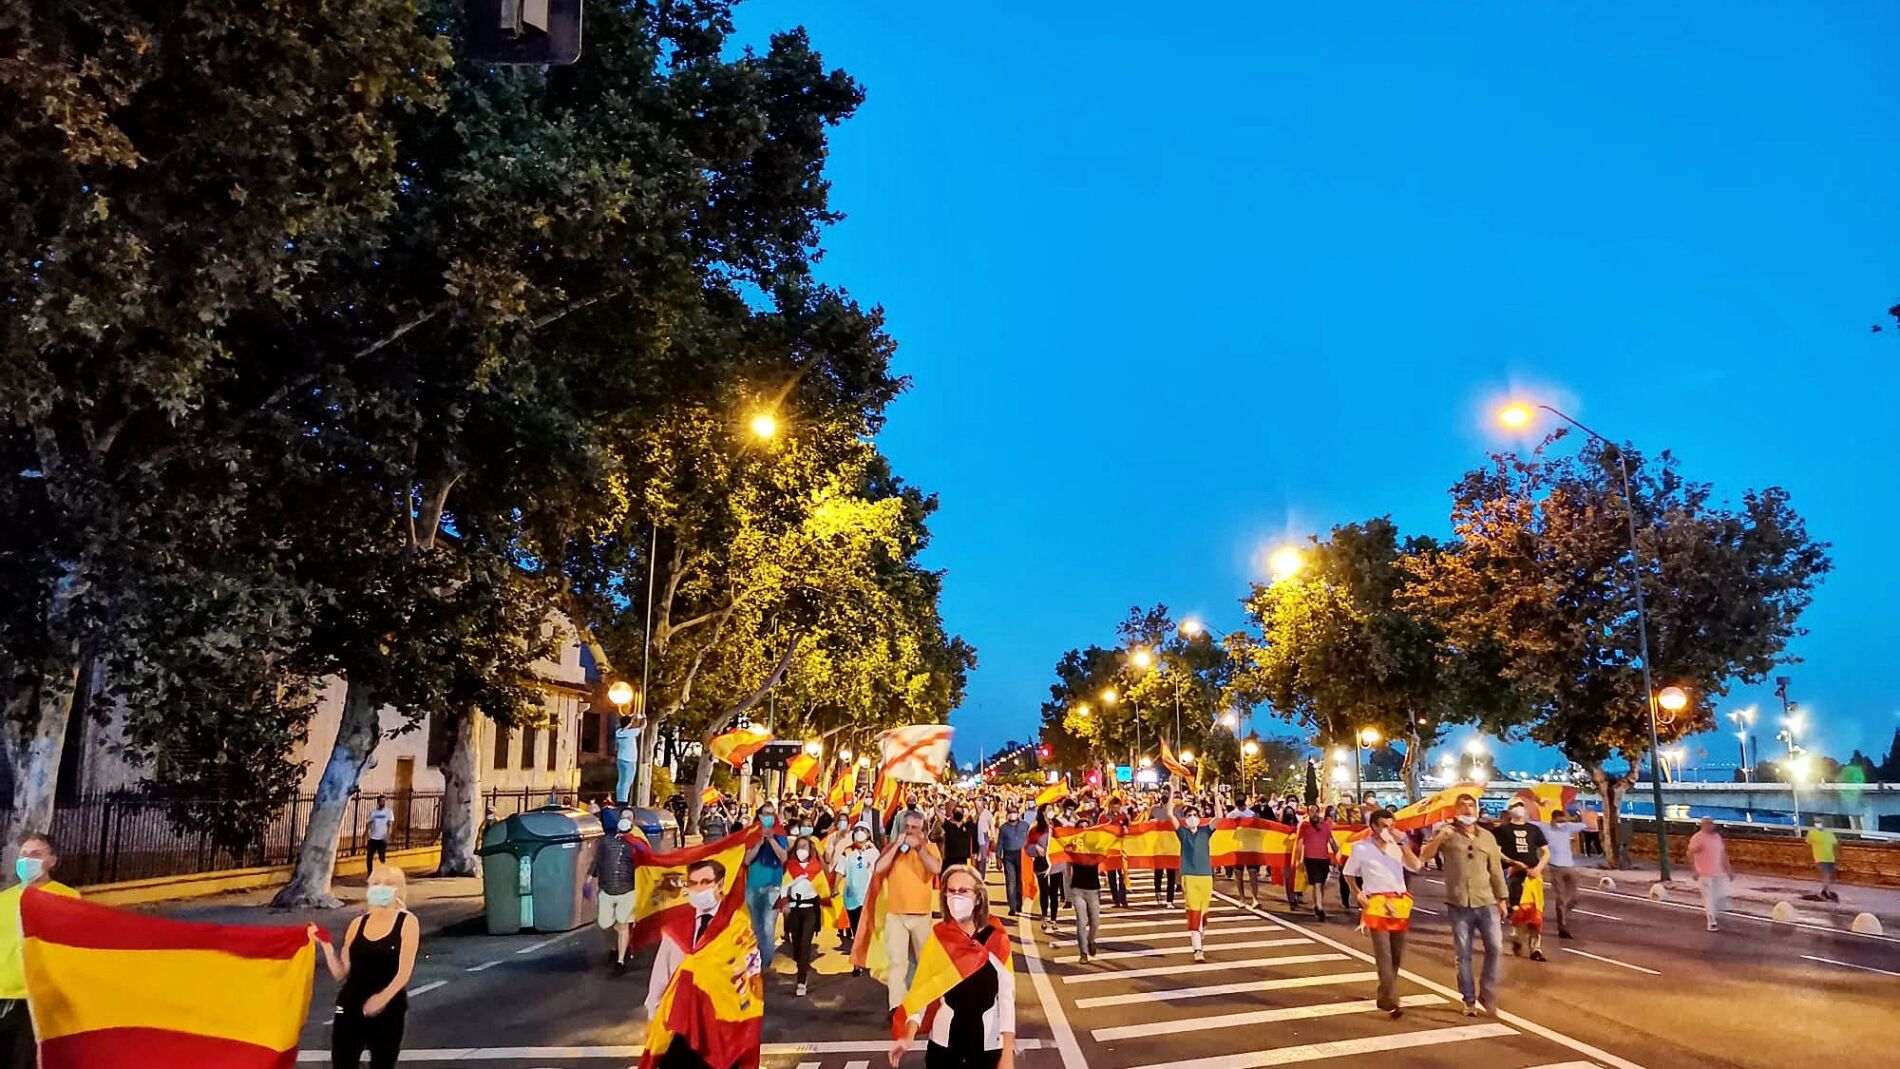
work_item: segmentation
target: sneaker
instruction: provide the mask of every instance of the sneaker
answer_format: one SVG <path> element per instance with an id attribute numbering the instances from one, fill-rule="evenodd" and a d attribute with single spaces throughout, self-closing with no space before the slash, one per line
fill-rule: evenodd
<path id="1" fill-rule="evenodd" d="M 1824 892 L 1823 894 L 1827 901 L 1838 903 L 1841 899 L 1837 893 L 1830 891 Z"/>
<path id="2" fill-rule="evenodd" d="M 1090 959 L 1089 955 L 1085 953 L 1078 954 L 1078 965 L 1087 965 L 1090 963 Z"/>
<path id="3" fill-rule="evenodd" d="M 1559 933 L 1559 938 L 1566 940 L 1571 940 L 1575 937 L 1566 929 L 1560 928 Z"/>
<path id="4" fill-rule="evenodd" d="M 854 967 L 851 972 L 851 977 L 861 977 L 864 973 L 864 969 L 860 967 Z"/>
<path id="5" fill-rule="evenodd" d="M 801 982 L 796 985 L 795 991 L 795 995 L 801 997 L 807 995 L 807 983 Z"/>
<path id="6" fill-rule="evenodd" d="M 1462 1013 L 1464 1017 L 1474 1018 L 1479 1016 L 1479 1007 L 1474 1003 L 1463 1003 Z"/>
<path id="7" fill-rule="evenodd" d="M 1397 1020 L 1401 1018 L 1403 1014 L 1403 1010 L 1398 1007 L 1394 1007 L 1386 1011 L 1388 1017 L 1393 1020 Z"/>
<path id="8" fill-rule="evenodd" d="M 1532 949 L 1529 955 L 1530 960 L 1534 962 L 1545 962 L 1547 959 L 1542 953 L 1540 949 Z"/>
<path id="9" fill-rule="evenodd" d="M 1719 931 L 1719 927 L 1716 921 L 1711 920 L 1707 922 L 1706 929 L 1710 932 L 1715 932 Z"/>
<path id="10" fill-rule="evenodd" d="M 1196 949 L 1193 953 L 1193 961 L 1196 963 L 1204 963 L 1206 959 L 1204 951 L 1200 949 Z"/>
<path id="11" fill-rule="evenodd" d="M 1325 922 L 1327 918 L 1324 910 L 1316 910 L 1315 916 L 1318 922 Z"/>
<path id="12" fill-rule="evenodd" d="M 1482 1007 L 1485 1014 L 1494 1018 L 1498 1016 L 1499 1012 L 1497 1005 L 1493 1002 L 1486 1002 Z"/>
<path id="13" fill-rule="evenodd" d="M 614 976 L 623 976 L 627 971 L 627 966 L 625 960 L 616 960 L 613 967 Z"/>

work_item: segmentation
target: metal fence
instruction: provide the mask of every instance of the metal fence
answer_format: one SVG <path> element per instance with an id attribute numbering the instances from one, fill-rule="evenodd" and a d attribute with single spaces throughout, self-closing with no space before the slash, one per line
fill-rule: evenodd
<path id="1" fill-rule="evenodd" d="M 82 797 L 57 806 L 50 830 L 59 847 L 58 873 L 63 882 L 77 886 L 199 873 L 224 869 L 288 864 L 295 860 L 307 829 L 314 799 L 306 795 L 273 808 L 259 835 L 236 847 L 220 845 L 212 831 L 222 809 L 236 816 L 235 806 L 211 801 L 192 802 L 139 796 Z M 391 850 L 434 845 L 441 840 L 442 794 L 411 792 L 384 796 L 395 816 L 387 842 Z M 338 835 L 338 858 L 361 855 L 367 847 L 367 822 L 375 800 L 358 794 L 350 799 Z M 486 791 L 483 796 L 488 819 L 500 819 L 547 803 L 547 790 Z"/>

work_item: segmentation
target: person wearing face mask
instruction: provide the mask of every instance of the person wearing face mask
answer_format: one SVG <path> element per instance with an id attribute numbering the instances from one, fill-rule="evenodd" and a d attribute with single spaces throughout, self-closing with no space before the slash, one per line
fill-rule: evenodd
<path id="1" fill-rule="evenodd" d="M 1034 807 L 1025 805 L 998 829 L 996 846 L 1004 881 L 1009 918 L 1012 922 L 1022 910 L 1024 894 L 1023 878 L 1024 852 L 1034 820 Z"/>
<path id="2" fill-rule="evenodd" d="M 1498 844 L 1491 832 L 1479 826 L 1477 798 L 1466 793 L 1456 800 L 1455 819 L 1443 826 L 1418 854 L 1422 862 L 1441 856 L 1444 860 L 1445 905 L 1451 927 L 1465 1017 L 1477 1017 L 1480 1004 L 1492 1016 L 1497 1012 L 1497 982 L 1501 950 L 1501 925 L 1510 912 L 1509 894 Z M 1474 983 L 1472 960 L 1474 939 L 1482 939 L 1484 954 L 1481 978 Z"/>
<path id="3" fill-rule="evenodd" d="M 945 867 L 968 865 L 974 855 L 977 829 L 975 821 L 969 818 L 964 806 L 956 805 L 949 808 L 948 818 L 941 828 L 942 851 Z"/>
<path id="4" fill-rule="evenodd" d="M 403 871 L 384 863 L 370 872 L 366 893 L 367 911 L 348 923 L 339 951 L 328 939 L 319 941 L 329 972 L 339 982 L 332 1034 L 332 1056 L 335 1069 L 356 1069 L 367 1052 L 370 1069 L 393 1069 L 398 1060 L 406 1019 L 406 986 L 413 972 L 420 941 L 419 920 L 407 911 L 401 895 L 406 883 Z M 314 937 L 318 929 L 313 923 L 308 928 Z"/>
<path id="5" fill-rule="evenodd" d="M 775 951 L 778 914 L 774 906 L 780 894 L 785 862 L 790 852 L 790 839 L 778 825 L 776 809 L 768 802 L 760 807 L 755 819 L 762 831 L 759 841 L 746 851 L 747 874 L 746 905 L 757 942 L 763 970 L 769 970 Z"/>
<path id="6" fill-rule="evenodd" d="M 1322 922 L 1326 919 L 1325 902 L 1327 879 L 1337 847 L 1333 834 L 1332 810 L 1328 807 L 1316 816 L 1310 815 L 1303 819 L 1296 831 L 1293 851 L 1296 865 L 1302 866 L 1306 883 L 1313 896 L 1315 917 Z"/>
<path id="7" fill-rule="evenodd" d="M 1211 864 L 1211 844 L 1213 829 L 1202 817 L 1198 808 L 1190 804 L 1184 811 L 1176 809 L 1174 793 L 1170 791 L 1166 815 L 1179 840 L 1179 870 L 1194 961 L 1200 963 L 1206 960 L 1203 945 L 1203 928 L 1213 889 L 1213 868 Z"/>
<path id="8" fill-rule="evenodd" d="M 597 923 L 601 931 L 613 931 L 614 945 L 610 953 L 616 975 L 625 973 L 630 926 L 634 912 L 636 863 L 631 836 L 633 824 L 631 815 L 622 813 L 616 824 L 617 834 L 603 838 L 597 842 L 592 866 L 583 889 L 583 898 L 597 896 Z"/>
<path id="9" fill-rule="evenodd" d="M 857 938 L 865 902 L 878 855 L 878 851 L 873 841 L 872 829 L 868 824 L 862 823 L 851 829 L 850 837 L 834 864 L 833 871 L 841 878 L 843 903 L 849 925 L 845 946 L 841 948 L 848 951 Z M 854 966 L 852 976 L 862 975 L 863 969 Z"/>
<path id="10" fill-rule="evenodd" d="M 1494 832 L 1506 870 L 1512 925 L 1512 953 L 1521 956 L 1528 942 L 1531 961 L 1542 962 L 1546 960 L 1541 950 L 1542 912 L 1542 881 L 1551 852 L 1543 832 L 1528 820 L 1525 805 L 1516 801 L 1507 810 L 1507 820 Z M 1535 888 L 1527 895 L 1527 887 Z"/>
<path id="11" fill-rule="evenodd" d="M 52 837 L 44 833 L 30 833 L 20 838 L 14 872 L 18 882 L 0 893 L 0 1065 L 30 1067 L 36 1064 L 36 1039 L 27 1004 L 20 905 L 23 892 L 29 888 L 69 898 L 80 898 L 79 892 L 51 877 L 58 860 Z"/>
<path id="12" fill-rule="evenodd" d="M 726 869 L 717 859 L 706 859 L 688 865 L 685 875 L 690 917 L 683 914 L 665 926 L 655 955 L 645 1007 L 649 1021 L 639 1069 L 705 1069 L 710 1063 L 705 1055 L 716 1048 L 731 1049 L 747 1041 L 755 1053 L 758 1045 L 758 1016 L 731 1021 L 712 1012 L 694 1012 L 690 1007 L 705 1004 L 716 989 L 727 999 L 737 997 L 743 1010 L 763 1003 L 761 956 L 753 946 L 743 918 L 738 915 L 744 904 L 726 899 Z"/>
<path id="13" fill-rule="evenodd" d="M 1374 1005 L 1395 1020 L 1402 1014 L 1396 991 L 1413 901 L 1406 883 L 1406 872 L 1416 872 L 1422 866 L 1405 839 L 1392 828 L 1394 813 L 1378 808 L 1369 817 L 1370 834 L 1354 842 L 1342 870 L 1343 878 L 1349 880 L 1356 904 L 1362 909 L 1360 927 L 1370 935 L 1379 981 Z"/>
<path id="14" fill-rule="evenodd" d="M 933 967 L 919 971 L 899 1002 L 896 1034 L 889 1049 L 889 1065 L 896 1069 L 920 1031 L 928 1037 L 924 1060 L 925 1069 L 1014 1069 L 1015 987 L 1008 933 L 991 921 L 982 875 L 968 865 L 943 870 L 941 907 L 945 920 L 932 927 L 925 955 Z"/>
<path id="15" fill-rule="evenodd" d="M 835 896 L 816 843 L 810 836 L 796 839 L 784 869 L 784 892 L 779 901 L 779 907 L 784 916 L 786 933 L 797 966 L 795 995 L 803 996 L 806 992 L 817 933 L 823 925 L 826 912 L 835 908 Z"/>

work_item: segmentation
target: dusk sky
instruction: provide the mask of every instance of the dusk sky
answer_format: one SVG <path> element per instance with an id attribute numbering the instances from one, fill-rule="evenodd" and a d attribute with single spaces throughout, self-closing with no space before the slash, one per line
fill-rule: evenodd
<path id="1" fill-rule="evenodd" d="M 1786 671 L 1814 726 L 1810 745 L 1843 760 L 1855 746 L 1880 759 L 1900 718 L 1900 658 L 1894 654 L 1894 527 L 1900 520 L 1900 330 L 1869 331 L 1900 298 L 1900 75 L 1894 71 L 1900 4 L 1349 4 L 1010 4 L 1004 23 L 970 5 L 864 0 L 756 0 L 739 11 L 748 38 L 802 22 L 827 60 L 863 82 L 869 101 L 833 138 L 832 204 L 849 218 L 828 234 L 824 277 L 885 310 L 912 390 L 894 406 L 881 444 L 905 479 L 942 496 L 929 563 L 947 570 L 944 614 L 982 658 L 955 723 L 960 757 L 1035 732 L 1057 659 L 1069 647 L 1110 642 L 1129 606 L 1159 602 L 1231 630 L 1266 549 L 1342 523 L 1389 513 L 1406 532 L 1447 534 L 1448 487 L 1496 444 L 1488 413 L 1513 392 L 1555 402 L 1611 436 L 1678 453 L 1684 472 L 1734 499 L 1750 487 L 1782 485 L 1834 558 Z M 1769 686 L 1739 687 L 1717 708 L 1776 704 Z M 1710 764 L 1736 761 L 1732 735 L 1699 738 Z M 1523 746 L 1499 764 L 1542 771 L 1554 757 Z"/>

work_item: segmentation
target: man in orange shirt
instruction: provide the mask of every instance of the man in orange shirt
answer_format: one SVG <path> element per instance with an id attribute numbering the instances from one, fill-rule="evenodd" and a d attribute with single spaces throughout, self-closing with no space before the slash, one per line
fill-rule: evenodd
<path id="1" fill-rule="evenodd" d="M 900 1006 L 911 985 L 917 962 L 932 932 L 933 881 L 943 868 L 941 853 L 925 838 L 923 814 L 913 810 L 904 812 L 899 821 L 900 833 L 886 846 L 873 871 L 883 877 L 881 893 L 886 904 L 883 935 L 887 957 L 887 990 L 891 1009 Z"/>

